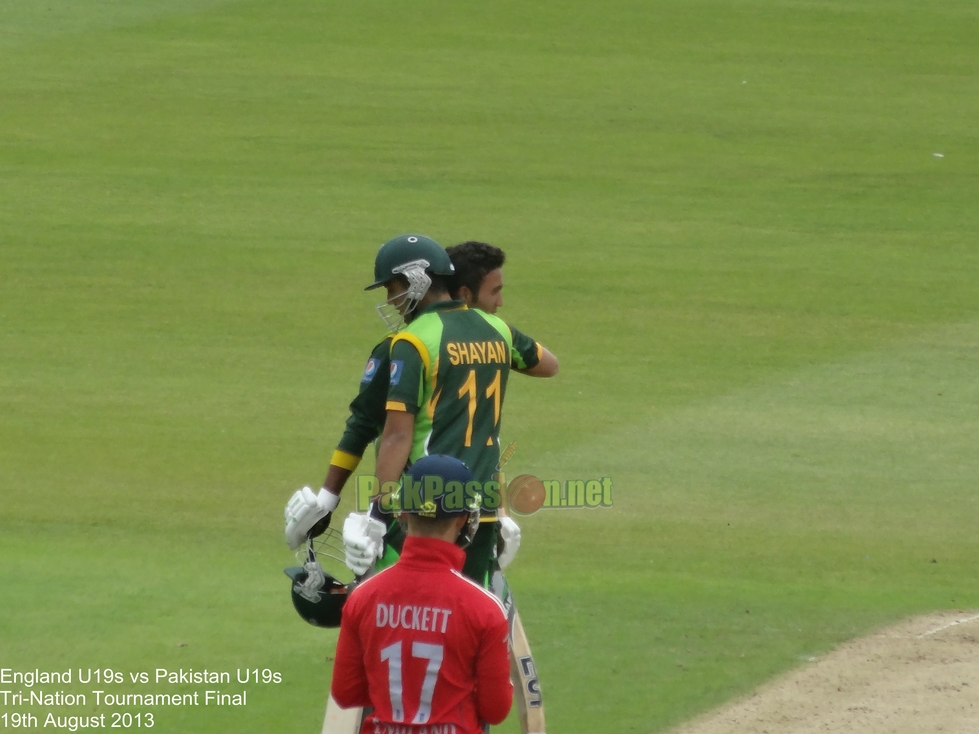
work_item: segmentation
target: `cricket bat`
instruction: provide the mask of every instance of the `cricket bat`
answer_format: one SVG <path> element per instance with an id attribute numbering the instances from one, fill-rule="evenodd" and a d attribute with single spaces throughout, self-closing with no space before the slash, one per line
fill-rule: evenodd
<path id="1" fill-rule="evenodd" d="M 344 709 L 337 704 L 331 694 L 328 700 L 321 734 L 359 734 L 363 716 L 363 709 L 359 707 Z"/>
<path id="2" fill-rule="evenodd" d="M 370 714 L 370 709 L 366 710 L 361 707 L 353 707 L 345 710 L 339 706 L 331 694 L 327 702 L 321 734 L 359 734 L 365 714 Z M 372 569 L 363 575 L 356 577 L 355 582 L 360 582 L 374 574 Z M 334 675 L 338 674 L 334 666 Z"/>
<path id="3" fill-rule="evenodd" d="M 359 734 L 365 713 L 364 707 L 354 707 L 346 709 L 341 708 L 330 693 L 326 707 L 321 734 Z M 358 581 L 372 575 L 370 571 L 362 577 L 358 577 Z M 338 675 L 334 665 L 333 675 Z"/>
<path id="4" fill-rule="evenodd" d="M 511 679 L 514 685 L 514 696 L 516 700 L 522 734 L 546 734 L 544 709 L 540 685 L 531 649 L 518 611 L 510 598 L 510 635 L 511 639 L 510 654 Z M 512 442 L 501 455 L 497 468 L 497 479 L 499 483 L 501 500 L 498 515 L 503 518 L 508 516 L 506 489 L 507 484 L 503 468 L 512 456 L 516 447 L 516 442 Z"/>

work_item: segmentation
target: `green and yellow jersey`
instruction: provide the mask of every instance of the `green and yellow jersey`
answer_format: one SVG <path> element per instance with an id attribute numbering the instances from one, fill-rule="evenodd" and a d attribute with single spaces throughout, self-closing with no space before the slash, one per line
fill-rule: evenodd
<path id="1" fill-rule="evenodd" d="M 460 301 L 442 301 L 428 306 L 402 331 L 394 335 L 391 340 L 388 389 L 386 409 L 409 412 L 415 416 L 413 443 L 409 458 L 412 462 L 427 454 L 447 454 L 463 460 L 477 481 L 493 480 L 499 456 L 499 429 L 510 368 L 522 369 L 533 367 L 540 361 L 541 346 L 495 316 L 467 307 Z"/>

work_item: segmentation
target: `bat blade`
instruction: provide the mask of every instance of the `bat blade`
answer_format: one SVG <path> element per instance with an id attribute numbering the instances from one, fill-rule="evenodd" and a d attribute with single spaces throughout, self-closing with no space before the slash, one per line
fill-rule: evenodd
<path id="1" fill-rule="evenodd" d="M 511 679 L 514 685 L 514 697 L 516 701 L 522 734 L 546 734 L 543 699 L 541 694 L 540 685 L 531 649 L 518 612 L 502 572 L 495 572 L 491 590 L 502 600 L 507 611 L 510 625 L 510 649 Z M 497 480 L 500 486 L 501 504 L 497 511 L 500 517 L 508 517 L 507 482 L 503 468 L 512 456 L 516 448 L 516 442 L 512 442 L 503 453 L 497 467 Z"/>
<path id="2" fill-rule="evenodd" d="M 331 694 L 327 703 L 321 734 L 359 734 L 363 712 L 362 708 L 356 708 L 343 709 L 337 704 Z"/>
<path id="3" fill-rule="evenodd" d="M 355 707 L 348 709 L 341 708 L 336 702 L 331 694 L 328 699 L 321 734 L 359 734 L 365 714 L 369 714 L 370 710 L 366 711 L 361 707 Z M 364 575 L 356 577 L 354 583 L 358 584 L 374 575 L 374 570 L 370 569 Z M 334 666 L 333 676 L 338 674 Z"/>
<path id="4" fill-rule="evenodd" d="M 522 734 L 546 734 L 543 701 L 536 667 L 526 634 L 514 600 L 505 577 L 501 571 L 497 570 L 492 575 L 489 589 L 502 603 L 508 619 L 510 635 L 510 675 L 514 688 L 514 695 Z"/>
<path id="5" fill-rule="evenodd" d="M 511 634 L 511 678 L 514 684 L 514 696 L 516 700 L 521 729 L 526 734 L 546 734 L 545 725 L 544 706 L 538 677 L 532 653 L 519 614 L 514 612 Z"/>

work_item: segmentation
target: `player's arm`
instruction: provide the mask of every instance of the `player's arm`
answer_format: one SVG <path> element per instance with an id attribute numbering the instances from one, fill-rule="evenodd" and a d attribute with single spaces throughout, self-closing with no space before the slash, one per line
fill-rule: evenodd
<path id="1" fill-rule="evenodd" d="M 388 410 L 387 418 L 381 440 L 376 469 L 377 478 L 382 484 L 387 481 L 398 481 L 401 477 L 409 458 L 413 441 L 414 425 L 414 414 L 398 409 Z"/>
<path id="2" fill-rule="evenodd" d="M 414 436 L 415 415 L 421 410 L 424 392 L 423 388 L 427 364 L 427 360 L 418 349 L 425 349 L 418 341 L 400 336 L 392 341 L 390 376 L 386 406 L 387 413 L 377 458 L 376 474 L 381 483 L 400 480 L 411 453 Z"/>
<path id="3" fill-rule="evenodd" d="M 394 516 L 380 505 L 379 496 L 373 500 L 368 515 L 351 514 L 344 523 L 343 534 L 345 558 L 346 565 L 358 576 L 362 576 L 378 564 L 390 565 L 399 554 L 404 540 L 403 532 Z M 375 472 L 380 482 L 398 481 L 401 477 L 408 460 L 413 440 L 414 414 L 392 409 L 388 414 L 384 432 L 381 438 Z"/>
<path id="4" fill-rule="evenodd" d="M 512 338 L 511 367 L 522 374 L 535 377 L 552 377 L 558 373 L 559 365 L 557 358 L 546 347 L 511 326 L 510 327 Z"/>
<path id="5" fill-rule="evenodd" d="M 345 605 L 336 651 L 331 688 L 331 693 L 335 701 L 343 708 L 371 706 L 367 674 L 365 666 L 363 648 L 358 634 L 357 623 L 359 616 L 352 602 L 353 596 Z"/>
<path id="6" fill-rule="evenodd" d="M 349 468 L 332 463 L 329 468 L 325 479 L 322 486 L 328 491 L 336 495 L 340 494 L 343 488 L 359 462 L 360 457 L 350 456 L 353 467 Z M 354 463 L 353 459 L 358 459 Z"/>
<path id="7" fill-rule="evenodd" d="M 285 539 L 290 548 L 298 548 L 307 538 L 319 536 L 329 527 L 333 512 L 339 504 L 339 496 L 346 482 L 359 463 L 367 445 L 377 437 L 383 424 L 387 385 L 387 363 L 390 339 L 385 337 L 373 350 L 362 378 L 359 392 L 350 405 L 351 414 L 347 421 L 346 429 L 332 457 L 327 475 L 319 492 L 315 494 L 309 486 L 297 490 L 286 504 L 285 515 Z"/>
<path id="8" fill-rule="evenodd" d="M 391 358 L 388 362 L 384 427 L 379 444 L 375 474 L 382 483 L 399 480 L 410 455 L 414 431 L 414 416 L 421 402 L 421 361 L 415 348 L 410 344 L 400 347 L 398 359 L 394 358 L 396 344 L 391 341 Z M 346 565 L 358 575 L 363 575 L 380 560 L 389 564 L 399 551 L 403 540 L 399 525 L 391 514 L 374 501 L 367 516 L 352 514 L 344 523 L 343 535 Z M 415 386 L 402 395 L 391 394 L 392 389 L 409 385 Z"/>
<path id="9" fill-rule="evenodd" d="M 348 479 L 359 464 L 368 445 L 378 437 L 384 424 L 388 384 L 390 338 L 386 338 L 374 348 L 363 373 L 358 394 L 350 404 L 350 415 L 347 420 L 345 430 L 333 455 L 323 487 L 334 494 L 339 495 Z"/>
<path id="10" fill-rule="evenodd" d="M 379 562 L 390 565 L 400 552 L 403 536 L 395 517 L 381 506 L 380 495 L 373 499 L 368 514 L 353 513 L 344 521 L 343 532 L 345 563 L 357 576 L 363 576 Z M 379 448 L 375 473 L 381 483 L 399 480 L 410 455 L 414 425 L 414 414 L 398 411 L 389 411 Z"/>
<path id="11" fill-rule="evenodd" d="M 484 631 L 476 663 L 476 712 L 480 721 L 495 725 L 501 723 L 507 716 L 511 708 L 513 699 L 513 688 L 510 678 L 509 647 L 509 630 L 506 616 L 500 611 L 494 615 L 494 621 L 490 628 Z"/>
<path id="12" fill-rule="evenodd" d="M 386 375 L 383 379 L 379 378 L 366 385 L 362 384 L 360 394 L 350 403 L 350 412 L 344 432 L 332 456 L 328 473 L 323 485 L 338 495 L 347 480 L 359 464 L 367 448 L 379 435 L 383 426 L 385 415 L 384 405 L 387 397 L 387 383 Z"/>
<path id="13" fill-rule="evenodd" d="M 514 370 L 528 376 L 545 378 L 554 376 L 558 373 L 559 365 L 557 358 L 548 349 L 542 345 L 538 344 L 540 352 L 539 361 L 535 366 L 521 369 Z"/>

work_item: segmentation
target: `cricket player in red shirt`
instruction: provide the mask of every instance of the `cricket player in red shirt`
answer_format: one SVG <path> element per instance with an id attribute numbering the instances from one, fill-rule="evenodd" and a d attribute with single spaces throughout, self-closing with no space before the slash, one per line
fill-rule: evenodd
<path id="1" fill-rule="evenodd" d="M 331 693 L 340 707 L 372 707 L 361 728 L 361 734 L 482 734 L 484 725 L 502 723 L 511 708 L 513 690 L 509 677 L 508 620 L 499 599 L 460 573 L 466 556 L 463 550 L 478 528 L 480 495 L 468 469 L 460 460 L 444 455 L 431 455 L 420 458 L 404 475 L 400 496 L 402 516 L 407 524 L 407 536 L 399 561 L 355 587 L 343 609 Z"/>

